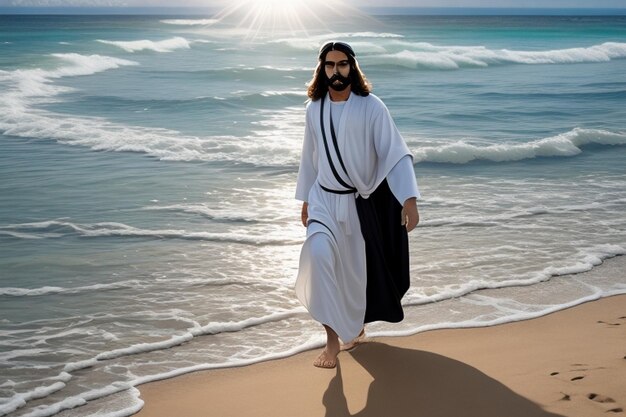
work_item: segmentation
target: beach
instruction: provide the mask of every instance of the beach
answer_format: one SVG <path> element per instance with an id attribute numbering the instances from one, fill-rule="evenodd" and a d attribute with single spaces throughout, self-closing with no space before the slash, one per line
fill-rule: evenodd
<path id="1" fill-rule="evenodd" d="M 406 337 L 370 339 L 350 352 L 341 352 L 338 367 L 333 370 L 318 369 L 310 365 L 320 350 L 309 351 L 286 359 L 266 362 L 244 367 L 200 372 L 139 386 L 145 405 L 136 417 L 185 416 L 260 416 L 335 416 L 436 416 L 527 417 L 552 416 L 582 417 L 622 415 L 626 403 L 626 295 L 619 295 L 587 303 L 535 319 L 482 328 L 437 330 Z"/>
<path id="2" fill-rule="evenodd" d="M 524 409 L 533 401 L 560 415 L 625 407 L 624 398 L 593 380 L 616 382 L 596 368 L 614 369 L 602 343 L 573 354 L 581 346 L 623 330 L 622 311 L 570 327 L 558 325 L 559 331 L 572 331 L 569 343 L 551 340 L 552 354 L 531 343 L 556 337 L 557 332 L 518 329 L 585 309 L 610 303 L 626 291 L 626 124 L 626 16 L 620 14 L 501 15 L 507 10 L 483 10 L 483 15 L 421 15 L 420 11 L 373 14 L 349 13 L 351 22 L 300 18 L 314 27 L 284 27 L 247 23 L 242 15 L 182 15 L 172 14 L 112 15 L 0 14 L 0 411 L 0 417 L 125 417 L 141 411 L 151 414 L 161 399 L 181 408 L 167 415 L 194 415 L 183 407 L 198 405 L 200 415 L 281 415 L 323 414 L 338 415 L 344 393 L 349 412 L 381 416 L 377 395 L 396 398 L 397 405 L 430 416 L 449 412 L 491 406 L 490 398 L 505 398 L 503 408 Z M 325 342 L 324 332 L 294 295 L 294 285 L 306 231 L 300 220 L 301 203 L 294 198 L 305 127 L 307 85 L 317 64 L 318 47 L 331 40 L 350 42 L 375 94 L 384 102 L 409 148 L 420 193 L 420 225 L 409 235 L 411 286 L 402 300 L 405 318 L 400 324 L 374 322 L 366 329 L 373 342 L 340 356 L 341 374 L 315 369 L 310 365 Z M 389 382 L 372 365 L 385 362 L 398 377 Z M 150 382 L 170 380 L 154 386 L 170 387 L 153 399 Z M 203 388 L 202 403 L 185 399 Z M 180 382 L 205 377 L 206 381 L 188 386 Z M 405 356 L 404 365 L 388 359 Z"/>

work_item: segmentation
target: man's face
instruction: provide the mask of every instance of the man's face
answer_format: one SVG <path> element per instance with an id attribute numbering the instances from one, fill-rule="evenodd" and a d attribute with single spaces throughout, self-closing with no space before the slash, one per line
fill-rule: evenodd
<path id="1" fill-rule="evenodd" d="M 340 51 L 329 51 L 324 62 L 324 68 L 327 79 L 330 81 L 329 86 L 335 90 L 342 91 L 350 84 L 349 73 L 350 75 L 350 64 L 347 55 Z"/>

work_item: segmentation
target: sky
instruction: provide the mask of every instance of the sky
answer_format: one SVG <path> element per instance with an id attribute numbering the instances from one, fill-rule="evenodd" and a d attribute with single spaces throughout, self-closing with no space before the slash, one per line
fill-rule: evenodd
<path id="1" fill-rule="evenodd" d="M 359 7 L 460 7 L 464 8 L 479 7 L 504 8 L 626 8 L 626 0 L 495 0 L 344 0 L 344 3 Z M 169 0 L 0 0 L 0 7 L 137 7 L 171 7 L 173 3 Z M 195 7 L 220 8 L 233 3 L 233 1 L 217 0 L 179 0 L 175 2 L 176 7 Z M 258 0 L 258 2 L 269 2 L 276 3 L 278 0 Z M 298 1 L 302 0 L 279 0 L 283 2 Z"/>

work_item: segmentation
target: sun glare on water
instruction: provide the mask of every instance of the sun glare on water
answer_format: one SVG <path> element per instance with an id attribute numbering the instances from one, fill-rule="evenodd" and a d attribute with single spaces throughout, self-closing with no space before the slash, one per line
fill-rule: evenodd
<path id="1" fill-rule="evenodd" d="M 328 29 L 331 23 L 350 17 L 365 16 L 363 13 L 339 0 L 326 1 L 320 0 L 235 0 L 231 5 L 226 7 L 214 17 L 218 22 L 231 24 L 245 31 L 247 39 L 252 40 L 262 36 L 269 36 L 277 34 L 289 34 L 306 33 L 310 30 L 315 29 L 319 30 Z"/>

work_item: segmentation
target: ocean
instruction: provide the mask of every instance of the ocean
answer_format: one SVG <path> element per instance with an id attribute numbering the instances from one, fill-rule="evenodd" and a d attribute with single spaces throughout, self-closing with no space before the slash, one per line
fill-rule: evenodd
<path id="1" fill-rule="evenodd" d="M 304 127 L 305 93 L 320 45 L 331 38 L 351 42 L 376 95 L 385 102 L 415 157 L 415 171 L 422 195 L 419 227 L 410 234 L 412 285 L 404 300 L 406 319 L 400 324 L 375 323 L 366 328 L 369 335 L 407 335 L 431 329 L 486 326 L 535 317 L 595 299 L 625 292 L 626 213 L 626 16 L 442 16 L 396 15 L 362 16 L 355 13 L 349 20 L 280 28 L 222 16 L 0 15 L 0 416 L 129 416 L 143 407 L 137 385 L 197 370 L 246 365 L 323 346 L 325 335 L 295 298 L 293 287 L 305 231 L 299 221 L 301 204 L 293 199 Z"/>

